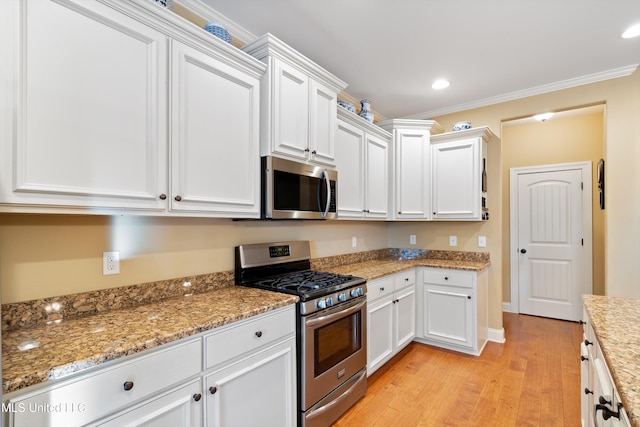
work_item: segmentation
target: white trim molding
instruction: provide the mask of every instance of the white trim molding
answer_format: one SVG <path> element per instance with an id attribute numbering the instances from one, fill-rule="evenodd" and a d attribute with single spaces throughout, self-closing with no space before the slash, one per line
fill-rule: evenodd
<path id="1" fill-rule="evenodd" d="M 487 336 L 488 341 L 504 344 L 506 341 L 504 328 L 499 329 L 489 328 L 488 331 L 488 338 Z"/>

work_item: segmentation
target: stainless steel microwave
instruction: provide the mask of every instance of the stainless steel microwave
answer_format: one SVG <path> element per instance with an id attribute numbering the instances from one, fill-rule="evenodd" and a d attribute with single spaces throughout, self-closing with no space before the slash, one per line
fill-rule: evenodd
<path id="1" fill-rule="evenodd" d="M 309 164 L 287 160 L 271 156 L 264 156 L 261 161 L 262 169 L 262 219 L 334 219 L 337 215 L 337 171 Z"/>

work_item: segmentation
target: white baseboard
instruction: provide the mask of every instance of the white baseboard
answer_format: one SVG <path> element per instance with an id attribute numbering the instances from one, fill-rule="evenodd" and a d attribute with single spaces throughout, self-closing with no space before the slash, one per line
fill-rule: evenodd
<path id="1" fill-rule="evenodd" d="M 489 328 L 488 331 L 488 335 L 487 339 L 490 341 L 499 343 L 503 344 L 506 340 L 505 337 L 504 328 L 500 329 Z"/>
<path id="2" fill-rule="evenodd" d="M 509 302 L 503 302 L 502 305 L 502 311 L 505 312 L 511 312 L 511 303 Z"/>

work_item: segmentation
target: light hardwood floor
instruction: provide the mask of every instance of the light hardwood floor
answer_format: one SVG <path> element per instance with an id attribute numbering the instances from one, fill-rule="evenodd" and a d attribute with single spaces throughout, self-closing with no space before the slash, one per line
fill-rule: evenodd
<path id="1" fill-rule="evenodd" d="M 504 344 L 488 343 L 480 357 L 469 356 L 415 343 L 411 344 L 369 378 L 367 395 L 332 425 L 334 427 L 483 426 L 487 427 L 500 426 L 580 426 L 580 374 L 579 347 L 582 336 L 582 327 L 577 323 L 508 313 L 504 313 L 504 324 L 506 340 Z"/>

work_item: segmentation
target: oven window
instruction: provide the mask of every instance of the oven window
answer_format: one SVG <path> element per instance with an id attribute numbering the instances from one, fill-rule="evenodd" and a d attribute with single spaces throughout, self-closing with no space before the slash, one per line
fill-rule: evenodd
<path id="1" fill-rule="evenodd" d="M 315 376 L 318 376 L 361 349 L 362 345 L 361 310 L 352 315 L 316 329 L 314 330 L 315 355 L 314 364 Z"/>

